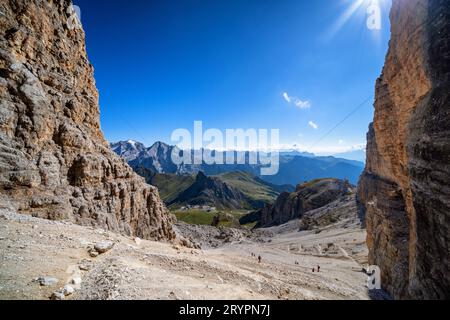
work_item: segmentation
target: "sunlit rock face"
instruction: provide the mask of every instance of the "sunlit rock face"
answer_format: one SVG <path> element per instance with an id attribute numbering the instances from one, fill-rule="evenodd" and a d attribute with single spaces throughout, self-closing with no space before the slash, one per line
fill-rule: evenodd
<path id="1" fill-rule="evenodd" d="M 359 201 L 366 214 L 370 263 L 380 266 L 382 273 L 382 286 L 395 298 L 413 298 L 436 299 L 450 298 L 450 2 L 446 0 L 394 0 L 391 13 L 392 35 L 383 72 L 376 85 L 375 116 L 368 135 L 367 165 L 359 185 Z"/>
<path id="2" fill-rule="evenodd" d="M 69 19 L 74 13 L 70 1 L 24 0 L 0 0 L 0 33 L 0 207 L 7 207 L 23 213 L 50 219 L 68 219 L 79 224 L 97 226 L 122 233 L 149 239 L 166 240 L 175 238 L 171 225 L 172 221 L 155 188 L 147 185 L 117 156 L 110 149 L 101 132 L 99 120 L 98 94 L 93 75 L 93 68 L 87 59 L 84 31 L 71 23 Z"/>

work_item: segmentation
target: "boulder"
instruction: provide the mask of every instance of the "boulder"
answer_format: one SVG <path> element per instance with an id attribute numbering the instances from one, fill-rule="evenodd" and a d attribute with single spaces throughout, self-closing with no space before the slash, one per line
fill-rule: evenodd
<path id="1" fill-rule="evenodd" d="M 53 277 L 45 276 L 37 278 L 37 282 L 42 286 L 52 286 L 56 285 L 59 281 L 59 280 Z"/>
<path id="2" fill-rule="evenodd" d="M 98 243 L 94 246 L 95 252 L 96 250 L 99 254 L 103 254 L 109 251 L 114 247 L 114 243 L 110 241 L 105 241 L 103 242 Z"/>

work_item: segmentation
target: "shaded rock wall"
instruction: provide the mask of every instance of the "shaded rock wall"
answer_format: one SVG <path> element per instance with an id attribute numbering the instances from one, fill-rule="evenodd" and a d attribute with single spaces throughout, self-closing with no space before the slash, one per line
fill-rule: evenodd
<path id="1" fill-rule="evenodd" d="M 8 207 L 27 214 L 49 219 L 69 219 L 79 224 L 99 226 L 114 231 L 149 239 L 171 239 L 175 237 L 168 212 L 160 200 L 157 189 L 145 184 L 142 178 L 138 177 L 127 164 L 111 151 L 101 132 L 99 120 L 98 94 L 93 75 L 93 68 L 87 57 L 83 30 L 71 27 L 69 19 L 73 13 L 70 9 L 71 2 L 62 0 L 0 0 L 0 103 L 0 207 Z"/>
<path id="2" fill-rule="evenodd" d="M 296 191 L 292 193 L 284 192 L 278 197 L 274 204 L 266 207 L 256 212 L 249 214 L 241 219 L 241 223 L 249 223 L 258 221 L 257 228 L 263 228 L 281 225 L 292 220 L 301 218 L 306 212 L 323 207 L 353 192 L 354 194 L 354 188 L 349 182 L 336 179 L 321 179 L 297 186 Z"/>
<path id="3" fill-rule="evenodd" d="M 394 0 L 391 12 L 391 40 L 383 72 L 376 85 L 375 117 L 368 134 L 367 166 L 359 185 L 359 200 L 366 215 L 370 263 L 380 266 L 382 273 L 382 286 L 395 298 L 441 299 L 450 297 L 450 101 L 450 2 L 446 0 Z"/>

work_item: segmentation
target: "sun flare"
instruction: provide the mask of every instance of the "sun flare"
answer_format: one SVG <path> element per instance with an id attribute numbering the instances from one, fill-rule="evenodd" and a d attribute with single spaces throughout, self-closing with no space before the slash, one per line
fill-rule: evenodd
<path id="1" fill-rule="evenodd" d="M 392 0 L 346 0 L 347 6 L 345 10 L 339 17 L 333 25 L 330 31 L 329 36 L 331 38 L 339 32 L 352 18 L 356 17 L 367 16 L 367 24 L 368 29 L 373 30 L 381 30 L 381 15 L 385 10 L 388 3 Z"/>

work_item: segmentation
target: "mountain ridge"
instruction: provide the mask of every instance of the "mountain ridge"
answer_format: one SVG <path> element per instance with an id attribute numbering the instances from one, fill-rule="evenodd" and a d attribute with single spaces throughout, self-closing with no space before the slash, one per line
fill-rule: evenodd
<path id="1" fill-rule="evenodd" d="M 137 173 L 146 179 L 147 183 L 151 184 L 159 189 L 160 194 L 166 205 L 173 209 L 188 205 L 198 206 L 202 205 L 221 208 L 229 210 L 254 209 L 258 209 L 276 200 L 277 196 L 282 192 L 287 191 L 293 191 L 295 188 L 289 185 L 281 186 L 271 184 L 247 172 L 231 172 L 219 175 L 206 177 L 203 172 L 189 175 L 161 174 L 142 167 L 136 169 Z M 187 194 L 191 195 L 192 199 L 187 198 Z M 202 181 L 197 180 L 202 177 Z"/>
<path id="2" fill-rule="evenodd" d="M 241 209 L 245 208 L 245 202 L 250 200 L 239 190 L 231 187 L 216 177 L 207 177 L 203 172 L 199 172 L 196 177 L 194 183 L 181 193 L 178 197 L 168 204 L 170 206 L 175 204 L 180 205 L 202 206 L 209 205 L 221 209 Z"/>
<path id="3" fill-rule="evenodd" d="M 319 157 L 308 153 L 288 152 L 280 153 L 280 170 L 275 176 L 260 176 L 260 165 L 252 165 L 246 164 L 242 165 L 232 164 L 217 165 L 197 164 L 187 165 L 183 164 L 178 166 L 171 161 L 171 154 L 176 147 L 160 142 L 156 142 L 152 146 L 141 151 L 137 157 L 128 157 L 128 151 L 116 148 L 117 144 L 126 144 L 126 142 L 118 142 L 111 145 L 113 149 L 129 163 L 132 168 L 144 167 L 159 173 L 182 174 L 195 174 L 201 171 L 210 176 L 218 175 L 229 172 L 241 171 L 250 173 L 262 179 L 267 182 L 277 185 L 296 185 L 299 183 L 315 179 L 332 177 L 342 179 L 347 179 L 356 185 L 364 167 L 364 163 L 352 160 L 337 158 L 330 156 L 327 157 L 323 156 Z M 161 149 L 165 152 L 156 153 L 154 149 Z M 135 146 L 129 146 L 133 151 Z M 246 152 L 247 158 L 250 152 Z"/>

